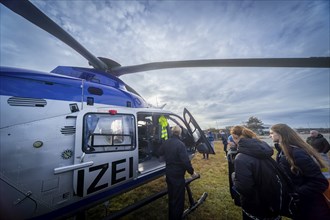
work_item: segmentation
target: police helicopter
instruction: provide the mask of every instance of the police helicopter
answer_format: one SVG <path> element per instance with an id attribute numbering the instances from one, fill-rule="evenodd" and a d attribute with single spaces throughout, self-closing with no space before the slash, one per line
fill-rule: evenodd
<path id="1" fill-rule="evenodd" d="M 0 206 L 1 216 L 7 219 L 23 219 L 30 218 L 43 219 L 66 218 L 108 200 L 112 197 L 137 187 L 164 175 L 165 171 L 165 164 L 158 155 L 157 149 L 170 134 L 170 128 L 178 124 L 183 130 L 182 137 L 191 158 L 198 149 L 214 154 L 213 149 L 195 120 L 188 110 L 184 108 L 182 117 L 164 109 L 151 107 L 136 91 L 118 77 L 125 74 L 169 68 L 208 67 L 297 67 L 330 68 L 330 57 L 298 58 L 227 59 L 168 61 L 129 66 L 123 66 L 108 58 L 96 57 L 36 7 L 28 1 L 1 0 L 3 5 L 54 36 L 65 43 L 87 59 L 92 68 L 58 66 L 49 73 L 9 67 L 0 67 L 1 84 L 0 91 L 1 102 L 0 173 Z M 199 200 L 194 202 L 188 184 L 195 179 L 186 180 L 187 188 L 191 203 L 185 214 L 193 210 L 206 199 L 207 194 L 203 194 Z M 120 213 L 126 213 L 146 203 L 145 201 L 133 207 L 129 207 Z M 147 200 L 150 202 L 167 192 L 163 191 Z"/>

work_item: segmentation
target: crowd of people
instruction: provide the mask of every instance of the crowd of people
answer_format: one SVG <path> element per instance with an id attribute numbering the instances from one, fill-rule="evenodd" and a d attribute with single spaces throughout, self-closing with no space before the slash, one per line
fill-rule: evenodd
<path id="1" fill-rule="evenodd" d="M 242 219 L 266 220 L 279 219 L 283 216 L 289 217 L 295 220 L 330 219 L 330 207 L 324 196 L 324 192 L 329 189 L 329 182 L 324 173 L 325 170 L 329 170 L 330 161 L 328 155 L 330 148 L 329 142 L 317 130 L 310 130 L 310 136 L 304 141 L 299 134 L 286 124 L 275 124 L 270 129 L 270 137 L 274 144 L 274 148 L 265 142 L 258 138 L 257 134 L 251 130 L 243 126 L 236 126 L 232 127 L 228 135 L 222 130 L 219 131 L 219 138 L 222 142 L 225 156 L 229 159 L 228 150 L 235 150 L 235 158 L 231 158 L 234 165 L 233 171 L 229 178 L 232 182 L 230 190 L 234 190 L 237 194 L 240 201 L 238 202 L 242 209 Z M 169 219 L 181 219 L 183 211 L 185 193 L 184 176 L 186 171 L 192 175 L 197 175 L 194 170 L 186 152 L 184 145 L 180 140 L 181 131 L 179 126 L 173 128 L 173 136 L 164 143 L 161 147 L 160 155 L 165 155 L 166 167 L 166 179 L 168 187 L 169 205 Z M 271 205 L 268 200 L 271 199 L 261 193 L 260 189 L 272 191 L 271 184 L 261 185 L 261 178 L 271 180 L 277 177 L 275 172 L 267 168 L 265 164 L 272 164 L 289 180 L 293 187 L 294 191 L 295 205 L 295 210 L 289 215 L 282 214 L 281 210 L 277 209 Z M 208 130 L 207 137 L 214 151 L 215 134 Z M 208 160 L 208 153 L 204 153 L 203 158 Z"/>

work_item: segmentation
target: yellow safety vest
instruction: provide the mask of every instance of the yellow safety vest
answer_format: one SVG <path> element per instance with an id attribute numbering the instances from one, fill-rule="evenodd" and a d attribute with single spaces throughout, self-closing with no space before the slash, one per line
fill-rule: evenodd
<path id="1" fill-rule="evenodd" d="M 162 115 L 159 119 L 159 123 L 161 126 L 161 138 L 165 140 L 169 139 L 168 138 L 167 128 L 168 124 L 167 119 Z"/>

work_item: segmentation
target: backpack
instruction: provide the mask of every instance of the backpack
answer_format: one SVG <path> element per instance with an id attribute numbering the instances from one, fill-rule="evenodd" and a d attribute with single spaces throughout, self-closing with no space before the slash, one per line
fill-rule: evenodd
<path id="1" fill-rule="evenodd" d="M 278 215 L 287 217 L 292 218 L 295 213 L 296 213 L 298 208 L 299 198 L 298 194 L 295 192 L 295 188 L 291 180 L 273 159 L 266 159 L 260 160 L 259 166 L 260 172 L 265 175 L 259 175 L 257 180 L 258 188 L 258 192 L 261 203 L 262 209 L 267 211 L 266 215 L 268 214 L 274 216 Z"/>

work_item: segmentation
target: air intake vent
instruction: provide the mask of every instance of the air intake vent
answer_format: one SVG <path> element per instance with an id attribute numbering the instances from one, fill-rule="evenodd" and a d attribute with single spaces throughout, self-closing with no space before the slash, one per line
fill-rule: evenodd
<path id="1" fill-rule="evenodd" d="M 63 128 L 61 128 L 61 133 L 65 135 L 70 135 L 75 134 L 76 128 L 73 126 L 66 126 Z"/>
<path id="2" fill-rule="evenodd" d="M 46 100 L 42 99 L 27 98 L 19 97 L 12 97 L 8 99 L 7 102 L 10 106 L 17 106 L 34 107 L 45 107 L 47 104 Z"/>

